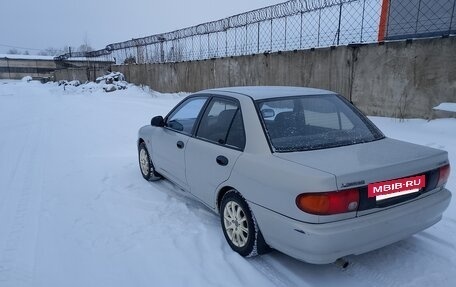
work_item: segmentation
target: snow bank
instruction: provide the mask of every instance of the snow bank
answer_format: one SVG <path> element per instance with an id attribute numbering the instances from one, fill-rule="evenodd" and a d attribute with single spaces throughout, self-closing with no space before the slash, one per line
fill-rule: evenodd
<path id="1" fill-rule="evenodd" d="M 456 103 L 442 103 L 435 107 L 433 107 L 433 109 L 438 110 L 453 112 L 456 112 Z"/>
<path id="2" fill-rule="evenodd" d="M 114 72 L 98 78 L 97 77 L 96 82 L 87 82 L 83 84 L 77 80 L 70 81 L 62 80 L 58 82 L 58 85 L 63 87 L 65 90 L 69 89 L 73 92 L 82 92 L 86 91 L 93 92 L 97 91 L 112 92 L 119 90 L 125 90 L 130 84 L 124 80 L 125 78 L 122 74 L 118 72 Z M 76 90 L 75 87 L 79 87 Z"/>
<path id="3" fill-rule="evenodd" d="M 30 76 L 26 76 L 22 78 L 21 81 L 25 82 L 29 82 L 33 80 L 34 79 Z"/>
<path id="4" fill-rule="evenodd" d="M 81 85 L 81 82 L 79 80 L 65 81 L 67 80 L 62 80 L 58 82 L 59 87 L 60 86 L 64 85 L 62 86 L 68 86 L 68 85 L 77 87 L 77 86 Z"/>
<path id="5" fill-rule="evenodd" d="M 110 84 L 108 83 L 119 82 L 125 81 L 125 77 L 122 73 L 118 72 L 112 72 L 110 73 L 105 75 L 97 78 L 96 81 L 96 83 L 104 82 Z"/>
<path id="6" fill-rule="evenodd" d="M 97 83 L 95 82 L 87 82 L 82 84 L 78 81 L 61 81 L 58 83 L 48 83 L 49 87 L 53 87 L 50 90 L 56 93 L 62 93 L 74 95 L 74 94 L 89 95 L 95 95 L 106 94 L 106 92 L 113 95 L 122 95 L 130 97 L 137 95 L 141 95 L 149 97 L 160 98 L 166 97 L 171 98 L 181 98 L 190 94 L 184 92 L 167 94 L 163 94 L 155 91 L 146 86 L 137 86 L 124 81 L 114 81 L 110 84 L 108 84 L 103 80 Z M 58 85 L 59 89 L 55 90 Z"/>
<path id="7" fill-rule="evenodd" d="M 112 72 L 108 74 L 107 74 L 96 79 L 96 83 L 103 84 L 103 90 L 106 92 L 112 92 L 118 90 L 122 90 L 127 88 L 128 84 L 125 80 L 125 78 L 123 74 L 119 72 Z"/>

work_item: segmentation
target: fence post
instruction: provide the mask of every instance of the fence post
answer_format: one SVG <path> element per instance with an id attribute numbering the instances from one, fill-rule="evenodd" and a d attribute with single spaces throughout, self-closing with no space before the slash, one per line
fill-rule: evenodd
<path id="1" fill-rule="evenodd" d="M 235 45 L 234 54 L 236 57 L 237 47 L 237 28 L 234 28 L 235 34 L 235 42 L 234 40 L 235 44 L 234 42 Z"/>
<path id="2" fill-rule="evenodd" d="M 448 35 L 450 35 L 451 34 L 453 21 L 455 9 L 456 4 L 456 0 L 454 0 L 453 5 L 453 7 L 451 15 L 449 28 Z"/>
<path id="3" fill-rule="evenodd" d="M 228 30 L 225 30 L 225 57 L 229 56 L 228 55 L 228 43 L 227 36 Z"/>
<path id="4" fill-rule="evenodd" d="M 389 30 L 390 18 L 391 14 L 389 13 L 391 13 L 391 9 L 389 7 L 392 7 L 392 4 L 391 4 L 393 0 L 386 0 L 389 1 L 389 5 L 388 9 L 387 14 L 387 18 L 386 27 L 385 34 L 387 37 Z"/>
<path id="5" fill-rule="evenodd" d="M 194 60 L 194 56 L 195 52 L 194 47 L 194 36 L 191 36 L 192 45 L 191 54 L 191 60 Z"/>
<path id="6" fill-rule="evenodd" d="M 164 61 L 165 56 L 164 49 L 164 39 L 160 39 L 160 62 L 163 63 Z"/>
<path id="7" fill-rule="evenodd" d="M 284 37 L 284 50 L 286 50 L 287 44 L 287 21 L 288 17 L 285 17 L 285 22 Z"/>
<path id="8" fill-rule="evenodd" d="M 320 36 L 321 20 L 321 10 L 323 9 L 319 9 L 318 25 L 317 41 L 317 47 L 321 46 L 320 45 Z"/>
<path id="9" fill-rule="evenodd" d="M 148 48 L 147 44 L 145 47 L 144 45 L 145 50 L 146 54 L 145 52 L 146 56 L 145 54 L 145 59 L 144 63 L 147 63 L 149 58 Z"/>
<path id="10" fill-rule="evenodd" d="M 257 25 L 257 53 L 259 53 L 260 49 L 260 22 L 258 22 Z"/>
<path id="11" fill-rule="evenodd" d="M 421 5 L 421 0 L 419 2 L 417 15 L 416 19 L 415 32 L 415 37 L 417 33 L 418 35 L 418 25 L 420 13 Z"/>
<path id="12" fill-rule="evenodd" d="M 363 4 L 362 19 L 361 28 L 360 39 L 360 43 L 363 43 L 363 36 L 364 22 L 365 12 L 365 8 L 366 0 L 363 0 Z"/>
<path id="13" fill-rule="evenodd" d="M 248 54 L 247 50 L 248 52 L 248 36 L 247 38 L 248 30 L 248 23 L 245 27 L 245 45 L 244 54 L 246 55 Z"/>
<path id="14" fill-rule="evenodd" d="M 202 57 L 202 45 L 201 41 L 202 35 L 199 35 L 199 46 L 200 50 L 199 54 L 200 60 Z"/>
<path id="15" fill-rule="evenodd" d="M 301 10 L 300 21 L 300 43 L 299 48 L 302 49 L 302 37 L 303 21 L 303 13 Z"/>
<path id="16" fill-rule="evenodd" d="M 339 45 L 340 41 L 340 31 L 341 23 L 342 9 L 343 3 L 340 4 L 339 15 L 338 29 L 337 32 L 337 46 Z"/>
<path id="17" fill-rule="evenodd" d="M 216 35 L 217 36 L 216 39 L 217 43 L 216 44 L 216 57 L 219 57 L 218 53 L 219 55 L 219 32 L 217 32 Z"/>
<path id="18" fill-rule="evenodd" d="M 273 20 L 271 17 L 270 24 L 270 52 L 272 52 L 272 40 L 273 42 L 272 37 L 273 32 L 272 34 L 273 24 Z"/>
<path id="19" fill-rule="evenodd" d="M 139 65 L 141 59 L 140 55 L 139 46 L 135 46 L 136 50 L 135 48 L 136 52 L 135 50 L 136 54 L 136 61 Z"/>

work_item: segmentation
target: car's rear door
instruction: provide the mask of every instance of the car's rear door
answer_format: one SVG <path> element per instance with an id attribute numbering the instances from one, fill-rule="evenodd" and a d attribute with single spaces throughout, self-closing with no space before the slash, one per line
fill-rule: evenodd
<path id="1" fill-rule="evenodd" d="M 184 188 L 188 188 L 185 172 L 185 151 L 188 142 L 194 130 L 198 117 L 208 98 L 207 96 L 198 96 L 196 97 L 191 97 L 184 101 L 171 112 L 165 120 L 165 126 L 155 133 L 152 144 L 152 158 L 158 172 Z"/>
<path id="2" fill-rule="evenodd" d="M 195 137 L 189 139 L 185 153 L 186 171 L 186 175 L 191 193 L 211 207 L 215 207 L 215 193 L 218 186 L 229 178 L 232 169 L 245 146 L 245 134 L 241 110 L 239 104 L 236 100 L 232 99 L 213 97 L 206 109 L 202 117 Z"/>

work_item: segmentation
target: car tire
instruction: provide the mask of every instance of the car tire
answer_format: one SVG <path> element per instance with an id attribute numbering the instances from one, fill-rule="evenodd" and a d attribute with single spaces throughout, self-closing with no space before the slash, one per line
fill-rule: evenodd
<path id="1" fill-rule="evenodd" d="M 227 242 L 234 251 L 245 257 L 251 257 L 268 252 L 270 249 L 263 237 L 251 210 L 244 198 L 235 190 L 230 190 L 223 196 L 220 207 L 220 214 L 222 229 Z"/>
<path id="2" fill-rule="evenodd" d="M 138 148 L 138 153 L 139 165 L 141 173 L 144 179 L 148 180 L 149 181 L 156 181 L 162 179 L 161 175 L 156 172 L 148 151 L 146 146 L 144 142 L 141 142 Z"/>

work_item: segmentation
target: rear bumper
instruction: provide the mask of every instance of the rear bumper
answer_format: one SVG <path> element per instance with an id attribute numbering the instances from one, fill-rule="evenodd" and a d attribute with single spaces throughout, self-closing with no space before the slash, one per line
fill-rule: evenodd
<path id="1" fill-rule="evenodd" d="M 428 196 L 403 205 L 384 210 L 379 212 L 341 221 L 321 224 L 311 224 L 294 220 L 252 203 L 250 205 L 265 239 L 270 246 L 288 255 L 309 263 L 320 264 L 332 263 L 339 258 L 353 254 L 361 254 L 393 243 L 408 237 L 431 226 L 440 221 L 442 214 L 449 205 L 451 198 L 451 194 L 446 188 Z"/>

